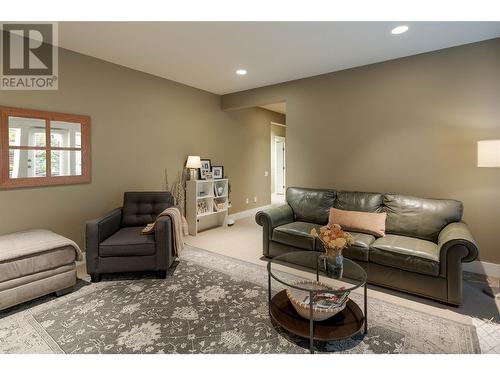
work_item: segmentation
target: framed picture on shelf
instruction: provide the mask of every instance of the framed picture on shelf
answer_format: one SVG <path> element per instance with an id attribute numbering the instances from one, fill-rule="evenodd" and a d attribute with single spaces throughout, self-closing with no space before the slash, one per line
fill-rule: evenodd
<path id="1" fill-rule="evenodd" d="M 224 175 L 224 167 L 222 166 L 213 166 L 212 168 L 213 178 L 217 180 L 218 179 L 223 179 Z"/>
<path id="2" fill-rule="evenodd" d="M 209 159 L 201 159 L 200 178 L 201 180 L 205 180 L 206 179 L 205 176 L 207 172 L 211 172 L 211 160 Z"/>
<path id="3" fill-rule="evenodd" d="M 203 214 L 208 212 L 208 209 L 207 202 L 204 200 L 197 202 L 197 213 L 198 215 Z"/>
<path id="4" fill-rule="evenodd" d="M 205 172 L 205 178 L 203 179 L 208 180 L 213 180 L 213 173 L 211 172 Z"/>
<path id="5" fill-rule="evenodd" d="M 217 197 L 219 197 L 223 195 L 224 193 L 224 187 L 217 184 L 215 184 L 214 189 L 214 195 Z"/>

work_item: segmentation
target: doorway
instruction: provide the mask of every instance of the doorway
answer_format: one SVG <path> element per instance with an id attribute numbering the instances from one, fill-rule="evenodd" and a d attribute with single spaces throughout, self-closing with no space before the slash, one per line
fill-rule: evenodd
<path id="1" fill-rule="evenodd" d="M 274 190 L 276 194 L 284 194 L 286 186 L 285 187 L 286 175 L 286 167 L 285 163 L 286 144 L 285 137 L 276 136 L 274 137 L 275 167 L 275 173 L 274 180 L 275 188 Z"/>
<path id="2" fill-rule="evenodd" d="M 285 203 L 286 185 L 286 175 L 287 171 L 286 162 L 286 125 L 273 122 L 271 124 L 271 201 L 272 205 L 281 205 Z"/>
<path id="3" fill-rule="evenodd" d="M 270 123 L 269 150 L 270 160 L 270 173 L 265 170 L 265 175 L 271 178 L 267 181 L 271 194 L 271 206 L 277 206 L 282 205 L 287 202 L 285 198 L 287 183 L 287 173 L 286 154 L 287 150 L 286 145 L 287 128 L 286 117 L 286 102 L 282 101 L 260 106 L 260 107 L 269 111 L 273 112 L 272 119 Z"/>

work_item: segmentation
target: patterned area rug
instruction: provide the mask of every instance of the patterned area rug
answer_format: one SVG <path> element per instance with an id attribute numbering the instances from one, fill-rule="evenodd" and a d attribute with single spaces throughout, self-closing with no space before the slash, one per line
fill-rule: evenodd
<path id="1" fill-rule="evenodd" d="M 271 323 L 267 308 L 267 274 L 264 267 L 240 261 L 188 246 L 179 261 L 164 281 L 145 275 L 124 279 L 108 279 L 96 284 L 80 281 L 75 292 L 59 298 L 49 296 L 0 313 L 0 353 L 307 353 L 308 342 L 284 331 Z M 346 353 L 480 353 L 475 327 L 458 323 L 369 297 L 369 327 L 367 336 L 360 335 L 351 339 L 319 345 L 317 349 L 321 352 Z M 351 298 L 360 304 L 363 298 L 351 292 Z"/>

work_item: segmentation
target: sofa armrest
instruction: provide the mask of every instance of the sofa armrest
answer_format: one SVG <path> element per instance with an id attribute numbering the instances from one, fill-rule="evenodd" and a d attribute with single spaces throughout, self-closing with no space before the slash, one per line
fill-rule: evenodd
<path id="1" fill-rule="evenodd" d="M 156 266 L 158 271 L 167 271 L 172 264 L 174 259 L 173 248 L 173 226 L 172 219 L 168 216 L 162 216 L 156 219 L 154 234 L 155 232 L 156 251 L 156 255 L 157 259 Z"/>
<path id="2" fill-rule="evenodd" d="M 272 234 L 272 230 L 277 227 L 288 223 L 293 222 L 293 210 L 288 204 L 284 205 L 257 212 L 255 219 L 258 225 L 269 228 L 270 235 Z"/>
<path id="3" fill-rule="evenodd" d="M 471 262 L 477 258 L 478 254 L 478 247 L 467 225 L 463 222 L 457 222 L 455 223 L 451 223 L 444 227 L 439 234 L 438 239 L 438 245 L 440 252 L 440 260 L 442 261 L 449 251 L 453 251 L 454 248 L 464 247 L 467 251 L 461 259 L 462 262 Z"/>
<path id="4" fill-rule="evenodd" d="M 117 208 L 106 215 L 100 218 L 92 220 L 86 222 L 86 233 L 85 242 L 87 265 L 87 273 L 98 273 L 98 268 L 99 244 L 116 232 L 121 228 L 122 212 L 122 208 Z"/>
<path id="5" fill-rule="evenodd" d="M 445 278 L 447 282 L 447 302 L 454 305 L 461 305 L 463 296 L 463 285 L 462 262 L 470 262 L 476 259 L 478 255 L 478 247 L 470 231 L 465 223 L 461 222 L 457 222 L 449 224 L 442 229 L 438 237 L 438 245 L 440 253 L 440 277 Z"/>
<path id="6" fill-rule="evenodd" d="M 292 208 L 288 205 L 283 205 L 281 206 L 257 212 L 255 216 L 255 220 L 259 225 L 263 227 L 263 255 L 269 258 L 269 243 L 272 237 L 273 229 L 277 227 L 294 221 L 293 212 Z"/>

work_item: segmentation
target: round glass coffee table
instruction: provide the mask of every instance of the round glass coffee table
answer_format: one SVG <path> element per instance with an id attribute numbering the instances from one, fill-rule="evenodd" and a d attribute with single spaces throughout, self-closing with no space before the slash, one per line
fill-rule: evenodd
<path id="1" fill-rule="evenodd" d="M 366 285 L 367 275 L 363 268 L 351 260 L 343 258 L 341 272 L 333 259 L 327 258 L 323 252 L 311 251 L 294 251 L 277 256 L 270 260 L 267 266 L 268 274 L 268 300 L 270 316 L 276 323 L 286 330 L 298 336 L 309 339 L 309 350 L 314 354 L 314 341 L 332 341 L 346 339 L 354 336 L 363 330 L 363 334 L 367 334 L 367 289 Z M 319 295 L 337 296 L 340 301 L 347 300 L 345 308 L 332 317 L 321 321 L 315 320 L 315 301 Z M 273 296 L 272 281 L 273 279 L 285 286 L 290 290 L 298 290 L 306 297 L 304 301 L 309 307 L 309 320 L 299 314 L 290 300 L 285 289 L 280 291 Z M 302 277 L 297 279 L 294 274 L 289 272 L 292 268 L 306 270 L 312 279 L 310 271 L 315 270 L 315 281 L 320 282 L 320 277 L 324 289 L 303 282 L 295 284 L 299 281 L 304 281 Z M 363 311 L 353 300 L 348 298 L 350 292 L 360 287 L 364 287 L 364 302 Z M 331 272 L 336 265 L 336 272 Z"/>

